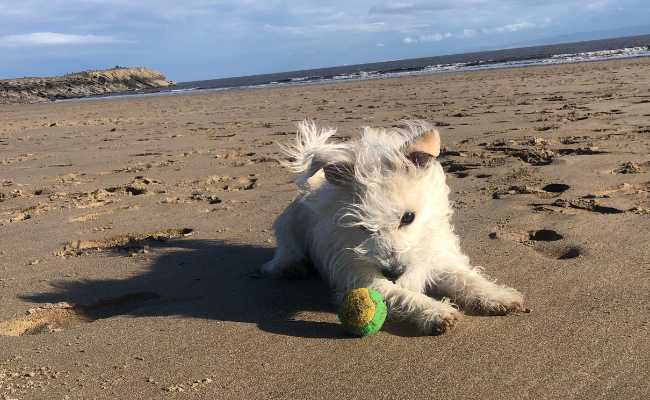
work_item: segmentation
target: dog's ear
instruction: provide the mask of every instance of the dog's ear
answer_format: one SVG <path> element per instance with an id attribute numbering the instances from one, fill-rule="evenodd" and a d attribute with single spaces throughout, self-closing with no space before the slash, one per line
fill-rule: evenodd
<path id="1" fill-rule="evenodd" d="M 352 164 L 348 162 L 337 162 L 335 163 L 328 164 L 323 167 L 324 174 L 327 181 L 331 183 L 339 186 L 343 186 L 353 181 L 354 177 L 354 168 Z"/>
<path id="2" fill-rule="evenodd" d="M 438 156 L 440 152 L 440 137 L 438 132 L 435 128 L 422 133 L 416 138 L 408 150 L 407 157 L 412 163 L 418 167 L 424 167 L 432 159 Z"/>
<path id="3" fill-rule="evenodd" d="M 438 131 L 434 127 L 434 129 L 424 132 L 415 139 L 410 149 L 411 152 L 416 151 L 427 153 L 434 157 L 438 156 L 440 152 L 440 137 Z"/>
<path id="4" fill-rule="evenodd" d="M 425 167 L 431 159 L 436 158 L 431 154 L 420 151 L 412 151 L 405 156 L 417 167 Z"/>

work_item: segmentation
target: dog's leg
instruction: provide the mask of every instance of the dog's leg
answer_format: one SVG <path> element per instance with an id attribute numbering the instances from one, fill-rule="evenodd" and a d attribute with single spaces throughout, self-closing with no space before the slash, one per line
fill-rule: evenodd
<path id="1" fill-rule="evenodd" d="M 261 266 L 261 273 L 272 274 L 291 279 L 298 279 L 306 277 L 309 273 L 306 260 L 306 244 L 307 238 L 305 234 L 308 230 L 307 224 L 310 220 L 308 216 L 304 215 L 308 210 L 297 201 L 293 201 L 278 218 L 273 225 L 277 243 L 274 258 L 270 261 Z"/>
<path id="2" fill-rule="evenodd" d="M 268 262 L 262 265 L 261 270 L 262 273 L 277 275 L 289 279 L 300 279 L 309 275 L 309 271 L 306 259 L 301 255 L 292 250 L 289 246 L 281 245 L 278 239 L 278 246 L 274 258 Z"/>
<path id="3" fill-rule="evenodd" d="M 450 225 L 446 229 L 446 234 L 440 236 L 440 240 L 436 240 L 432 254 L 436 254 L 436 258 L 430 261 L 435 267 L 430 270 L 428 289 L 435 294 L 449 297 L 457 304 L 464 308 L 473 309 L 489 315 L 503 315 L 513 312 L 523 311 L 523 297 L 519 292 L 512 288 L 497 284 L 483 273 L 481 267 L 472 267 L 467 256 L 462 251 Z"/>
<path id="4" fill-rule="evenodd" d="M 454 269 L 437 277 L 433 289 L 438 293 L 450 297 L 455 302 L 464 307 L 478 310 L 489 315 L 502 315 L 523 310 L 523 297 L 519 292 L 512 288 L 497 284 L 482 274 L 480 267 L 474 267 L 464 264 L 457 264 Z"/>
<path id="5" fill-rule="evenodd" d="M 400 319 L 403 318 L 414 322 L 423 333 L 428 334 L 440 334 L 446 331 L 460 318 L 461 314 L 448 300 L 442 301 L 434 300 L 423 293 L 411 291 L 403 288 L 398 285 L 387 280 L 378 278 L 373 280 L 368 286 L 376 290 L 381 294 L 385 301 L 391 317 Z"/>

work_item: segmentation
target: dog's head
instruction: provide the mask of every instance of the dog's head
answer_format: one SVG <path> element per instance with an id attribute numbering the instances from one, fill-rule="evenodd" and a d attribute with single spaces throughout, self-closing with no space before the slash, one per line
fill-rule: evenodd
<path id="1" fill-rule="evenodd" d="M 418 262 L 426 262 L 428 243 L 440 234 L 435 228 L 445 226 L 451 214 L 443 170 L 436 158 L 440 151 L 440 136 L 434 127 L 422 122 L 405 122 L 405 128 L 365 128 L 361 138 L 331 147 L 314 148 L 309 169 L 305 174 L 303 198 L 305 203 L 332 226 L 325 230 L 340 236 L 336 240 L 355 257 L 371 268 L 376 268 L 389 279 L 395 280 L 407 272 Z"/>

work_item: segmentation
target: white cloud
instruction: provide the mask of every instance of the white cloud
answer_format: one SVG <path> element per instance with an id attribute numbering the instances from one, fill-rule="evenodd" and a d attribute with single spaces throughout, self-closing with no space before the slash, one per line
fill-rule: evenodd
<path id="1" fill-rule="evenodd" d="M 419 41 L 419 42 L 424 43 L 430 42 L 439 41 L 443 40 L 443 35 L 439 34 L 433 34 L 435 35 L 420 36 Z"/>
<path id="2" fill-rule="evenodd" d="M 343 32 L 347 31 L 352 32 L 357 32 L 372 33 L 383 32 L 392 29 L 391 27 L 387 26 L 385 22 L 377 22 L 373 23 L 345 23 L 316 25 L 312 29 L 317 32 Z"/>
<path id="3" fill-rule="evenodd" d="M 384 5 L 384 8 L 388 10 L 397 10 L 407 8 L 409 8 L 413 6 L 413 4 L 409 3 L 401 2 L 403 3 L 391 3 Z"/>
<path id="4" fill-rule="evenodd" d="M 377 22 L 375 23 L 338 23 L 315 25 L 310 27 L 296 26 L 275 26 L 267 24 L 262 27 L 264 31 L 273 33 L 292 34 L 300 34 L 326 32 L 357 32 L 372 33 L 383 32 L 394 28 L 388 26 L 383 22 Z"/>
<path id="5" fill-rule="evenodd" d="M 457 34 L 447 33 L 443 36 L 446 38 L 454 38 L 458 39 L 473 38 L 476 33 L 476 31 L 469 29 L 464 29 L 462 34 Z"/>
<path id="6" fill-rule="evenodd" d="M 11 35 L 0 37 L 0 47 L 28 47 L 45 46 L 68 45 L 108 44 L 113 43 L 128 43 L 128 41 L 118 39 L 106 36 L 84 35 L 76 35 L 47 32 L 38 32 L 34 33 L 17 35 Z"/>
<path id="7" fill-rule="evenodd" d="M 377 43 L 377 45 L 375 46 L 380 47 L 384 47 L 386 46 L 382 43 Z"/>
<path id="8" fill-rule="evenodd" d="M 603 11 L 609 3 L 608 1 L 599 1 L 592 3 L 588 4 L 583 8 L 588 11 Z"/>
<path id="9" fill-rule="evenodd" d="M 484 28 L 483 27 L 482 31 L 487 34 L 498 33 L 512 32 L 516 32 L 521 30 L 530 29 L 547 26 L 550 21 L 547 17 L 548 23 L 537 24 L 529 22 L 525 22 L 505 25 L 500 27 L 488 29 Z"/>
<path id="10" fill-rule="evenodd" d="M 306 27 L 294 26 L 275 26 L 267 24 L 263 26 L 263 30 L 267 32 L 275 33 L 290 34 L 302 34 L 306 31 Z"/>
<path id="11" fill-rule="evenodd" d="M 455 35 L 455 38 L 460 39 L 471 38 L 475 36 L 476 32 L 475 30 L 469 29 L 464 29 L 462 34 L 459 34 Z"/>
<path id="12" fill-rule="evenodd" d="M 445 39 L 451 38 L 462 39 L 469 38 L 473 37 L 476 33 L 476 31 L 469 29 L 464 29 L 463 33 L 455 34 L 451 33 L 441 34 L 423 35 L 416 39 L 411 37 L 406 37 L 403 42 L 407 44 L 418 43 L 424 43 L 441 41 Z"/>

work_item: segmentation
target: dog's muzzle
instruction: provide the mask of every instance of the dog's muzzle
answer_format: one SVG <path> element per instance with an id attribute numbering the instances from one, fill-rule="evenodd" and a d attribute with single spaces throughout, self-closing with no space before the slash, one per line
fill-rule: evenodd
<path id="1" fill-rule="evenodd" d="M 406 272 L 406 268 L 403 264 L 399 263 L 391 263 L 388 268 L 382 268 L 382 272 L 383 276 L 390 280 L 394 282 Z"/>

